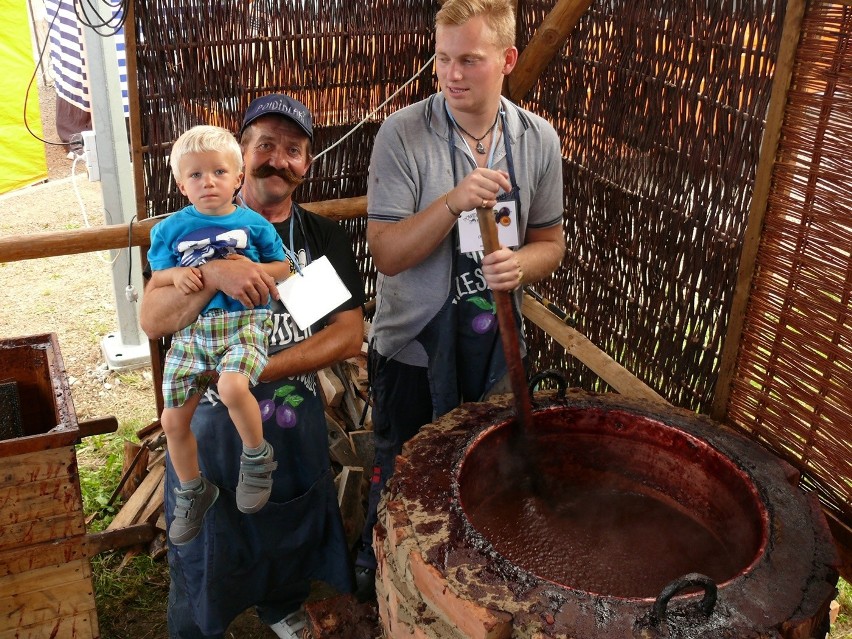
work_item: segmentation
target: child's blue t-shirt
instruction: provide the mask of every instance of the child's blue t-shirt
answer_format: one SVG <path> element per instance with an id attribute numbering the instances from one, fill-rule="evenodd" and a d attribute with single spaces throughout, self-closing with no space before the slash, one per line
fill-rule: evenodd
<path id="1" fill-rule="evenodd" d="M 151 231 L 151 245 L 147 255 L 151 270 L 162 270 L 178 266 L 199 266 L 211 260 L 223 258 L 230 254 L 241 254 L 255 262 L 283 261 L 285 257 L 282 240 L 271 223 L 259 214 L 247 208 L 238 206 L 232 213 L 222 216 L 213 216 L 200 213 L 193 205 L 189 205 L 154 226 Z M 218 291 L 201 313 L 217 308 L 229 311 L 246 310 L 242 303 Z"/>

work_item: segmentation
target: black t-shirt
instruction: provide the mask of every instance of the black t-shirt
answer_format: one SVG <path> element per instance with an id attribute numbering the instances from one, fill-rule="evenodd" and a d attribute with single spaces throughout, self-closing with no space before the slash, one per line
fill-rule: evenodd
<path id="1" fill-rule="evenodd" d="M 357 267 L 350 240 L 342 227 L 335 221 L 310 212 L 294 203 L 292 215 L 283 222 L 273 224 L 285 245 L 297 255 L 302 266 L 325 255 L 349 291 L 353 296 L 334 310 L 331 314 L 360 307 L 364 302 L 364 288 Z M 270 338 L 269 353 L 278 351 L 306 338 L 327 325 L 327 317 L 316 323 L 306 331 L 301 331 L 290 318 L 289 314 L 280 302 L 273 302 L 273 328 Z M 290 243 L 291 229 L 292 228 L 292 247 Z"/>

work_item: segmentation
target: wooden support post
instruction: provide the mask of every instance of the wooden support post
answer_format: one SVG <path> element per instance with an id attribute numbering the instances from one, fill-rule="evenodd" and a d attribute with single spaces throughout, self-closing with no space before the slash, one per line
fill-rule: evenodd
<path id="1" fill-rule="evenodd" d="M 524 294 L 522 310 L 524 316 L 532 321 L 566 349 L 569 354 L 575 357 L 616 390 L 627 397 L 642 399 L 667 404 L 666 400 L 619 364 L 582 334 L 565 324 L 543 305 L 534 299 L 528 294 Z"/>
<path id="2" fill-rule="evenodd" d="M 787 4 L 780 48 L 774 74 L 773 83 L 756 173 L 753 192 L 737 275 L 737 279 L 721 355 L 719 369 L 710 416 L 719 421 L 725 421 L 746 314 L 769 195 L 773 171 L 793 69 L 795 56 L 801 34 L 801 28 L 806 4 L 806 0 L 791 0 Z"/>
<path id="3" fill-rule="evenodd" d="M 513 101 L 521 101 L 536 82 L 543 71 L 563 45 L 570 33 L 578 23 L 580 18 L 590 5 L 592 0 L 560 0 L 545 18 L 525 49 L 520 55 L 517 64 L 507 80 L 506 94 Z"/>

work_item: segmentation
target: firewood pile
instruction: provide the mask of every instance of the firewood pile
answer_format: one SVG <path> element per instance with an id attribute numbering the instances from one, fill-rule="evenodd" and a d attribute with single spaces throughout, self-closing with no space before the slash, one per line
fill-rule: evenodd
<path id="1" fill-rule="evenodd" d="M 361 354 L 318 372 L 326 407 L 329 453 L 332 467 L 335 471 L 339 503 L 350 548 L 357 541 L 363 526 L 369 475 L 367 471 L 373 464 L 373 440 L 371 410 L 369 403 L 366 361 L 366 343 Z M 137 432 L 140 443 L 125 442 L 124 465 L 121 481 L 114 495 L 122 498 L 123 504 L 106 531 L 89 535 L 92 554 L 119 548 L 129 548 L 125 560 L 145 550 L 153 557 L 159 557 L 166 553 L 166 527 L 164 511 L 165 437 L 158 420 Z"/>

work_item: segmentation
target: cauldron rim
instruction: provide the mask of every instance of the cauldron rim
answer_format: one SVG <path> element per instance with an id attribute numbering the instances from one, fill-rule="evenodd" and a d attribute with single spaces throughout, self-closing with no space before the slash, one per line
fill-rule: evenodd
<path id="1" fill-rule="evenodd" d="M 749 491 L 751 504 L 759 521 L 759 543 L 752 554 L 749 562 L 730 577 L 715 584 L 721 590 L 736 581 L 745 578 L 764 555 L 769 541 L 768 531 L 769 517 L 767 508 L 751 475 L 717 447 L 683 428 L 679 428 L 656 417 L 641 415 L 644 421 L 656 428 L 671 429 L 677 432 L 679 436 L 689 440 L 697 447 L 708 449 L 716 456 L 729 462 L 728 466 Z M 515 414 L 510 414 L 504 419 L 495 421 L 485 426 L 474 435 L 463 448 L 453 467 L 453 491 L 454 497 L 471 536 L 481 540 L 483 549 L 502 557 L 489 540 L 471 523 L 462 495 L 462 477 L 465 471 L 465 464 L 470 463 L 471 452 L 499 431 L 514 426 Z M 616 601 L 632 602 L 648 604 L 657 600 L 658 596 L 624 596 L 584 589 L 559 582 L 537 574 L 517 564 L 512 564 L 531 577 L 575 593 Z M 700 597 L 702 595 L 689 593 L 677 596 L 673 599 L 686 601 Z M 560 411 L 565 406 L 551 406 L 535 412 L 536 416 L 548 411 Z M 624 411 L 618 407 L 596 408 L 608 413 Z"/>

